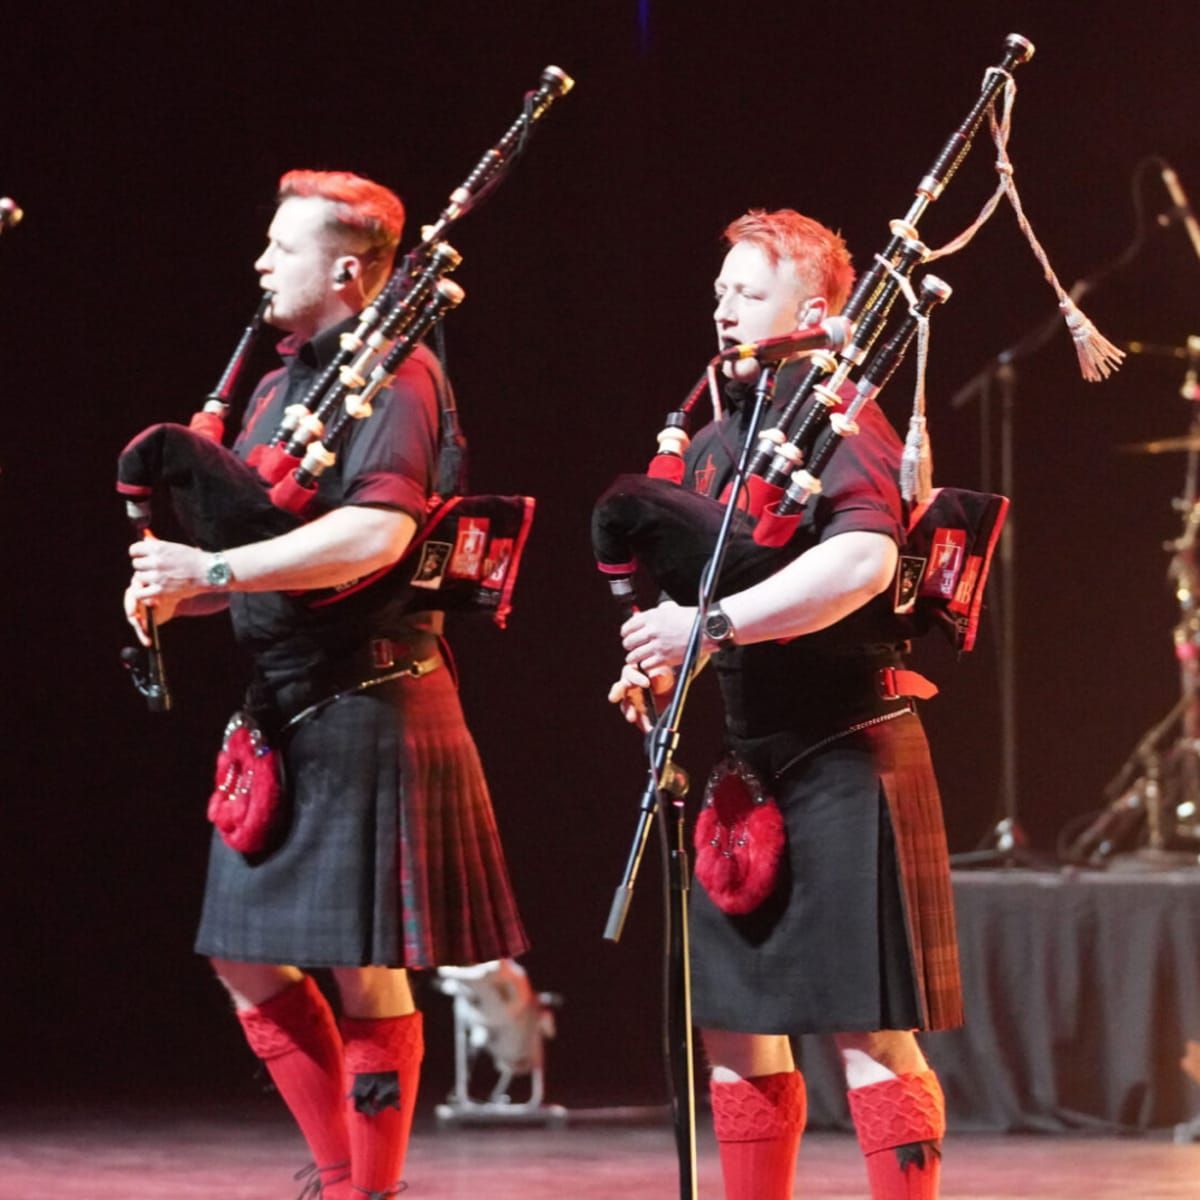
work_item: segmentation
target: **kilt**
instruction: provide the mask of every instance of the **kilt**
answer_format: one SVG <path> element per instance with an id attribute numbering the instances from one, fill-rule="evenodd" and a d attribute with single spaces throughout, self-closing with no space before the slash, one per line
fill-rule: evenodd
<path id="1" fill-rule="evenodd" d="M 528 947 L 518 914 L 478 753 L 465 724 L 451 673 L 443 666 L 419 678 L 405 676 L 332 703 L 288 732 L 283 746 L 289 807 L 285 829 L 272 850 L 250 857 L 234 852 L 214 834 L 196 950 L 200 954 L 237 960 L 313 967 L 377 965 L 414 968 L 469 964 L 518 954 Z"/>
<path id="2" fill-rule="evenodd" d="M 962 1004 L 948 859 L 940 802 L 923 730 L 916 714 L 906 713 L 827 744 L 788 768 L 798 743 L 793 735 L 782 733 L 751 739 L 731 739 L 731 746 L 755 768 L 779 803 L 785 822 L 787 846 L 774 892 L 754 912 L 734 917 L 717 909 L 697 880 L 693 886 L 690 923 L 694 1022 L 701 1027 L 764 1034 L 855 1032 L 888 1029 L 946 1029 L 962 1023 Z"/>

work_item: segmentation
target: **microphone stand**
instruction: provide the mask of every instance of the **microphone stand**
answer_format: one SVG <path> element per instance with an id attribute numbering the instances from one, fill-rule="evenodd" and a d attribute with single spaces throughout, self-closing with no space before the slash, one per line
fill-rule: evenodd
<path id="1" fill-rule="evenodd" d="M 951 407 L 958 410 L 976 399 L 979 405 L 981 432 L 981 490 L 992 491 L 991 473 L 990 414 L 994 392 L 999 394 L 999 492 L 1010 499 L 1009 515 L 1000 538 L 996 567 L 999 579 L 1000 607 L 997 642 L 1001 720 L 1000 817 L 975 850 L 950 856 L 954 867 L 1034 867 L 1040 859 L 1028 849 L 1028 838 L 1019 820 L 1017 771 L 1018 747 L 1016 692 L 1016 544 L 1014 446 L 1013 426 L 1017 395 L 1017 364 L 1037 352 L 1061 329 L 1062 317 L 1057 311 L 1008 348 L 1000 352 L 951 398 Z M 1079 300 L 1092 289 L 1088 281 L 1078 281 L 1071 290 L 1072 299 Z"/>
<path id="2" fill-rule="evenodd" d="M 625 922 L 652 821 L 657 814 L 664 824 L 668 881 L 666 1034 L 681 1200 L 697 1200 L 697 1182 L 694 1052 L 691 1012 L 690 949 L 688 935 L 690 864 L 686 843 L 684 798 L 687 788 L 686 776 L 674 761 L 683 709 L 699 661 L 704 623 L 724 561 L 735 516 L 763 416 L 773 392 L 776 367 L 763 365 L 756 386 L 750 421 L 740 452 L 713 552 L 702 577 L 697 612 L 677 675 L 678 682 L 666 713 L 657 720 L 648 738 L 649 769 L 634 836 L 623 877 L 615 892 L 604 934 L 606 940 L 618 943 Z"/>

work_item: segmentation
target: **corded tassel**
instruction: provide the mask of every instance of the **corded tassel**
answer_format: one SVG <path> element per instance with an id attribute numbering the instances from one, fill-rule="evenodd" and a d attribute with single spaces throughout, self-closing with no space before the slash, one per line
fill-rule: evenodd
<path id="1" fill-rule="evenodd" d="M 1066 297 L 1059 305 L 1075 345 L 1082 375 L 1089 382 L 1101 381 L 1117 370 L 1125 356 L 1124 352 L 1103 336 L 1070 297 Z"/>
<path id="2" fill-rule="evenodd" d="M 919 504 L 924 504 L 932 492 L 932 455 L 926 420 L 923 415 L 915 412 L 910 417 L 900 469 L 900 486 L 903 499 L 910 504 L 915 500 Z"/>
<path id="3" fill-rule="evenodd" d="M 958 251 L 968 244 L 994 211 L 1001 197 L 1007 198 L 1013 210 L 1018 224 L 1042 269 L 1044 277 L 1054 290 L 1075 346 L 1083 378 L 1090 382 L 1102 381 L 1119 368 L 1126 354 L 1103 336 L 1062 287 L 1024 211 L 1014 179 L 1014 168 L 1008 150 L 1013 106 L 1016 92 L 1015 80 L 1008 76 L 998 114 L 995 101 L 989 109 L 988 118 L 997 153 L 995 166 L 998 176 L 997 187 L 974 222 L 958 236 L 939 249 L 930 251 L 924 260 L 929 262 Z"/>
<path id="4" fill-rule="evenodd" d="M 879 255 L 875 257 L 894 278 L 910 305 L 910 310 L 917 319 L 917 365 L 912 410 L 900 466 L 900 487 L 903 500 L 911 504 L 914 499 L 923 504 L 928 500 L 932 490 L 932 451 L 926 416 L 926 380 L 930 334 L 929 315 L 919 316 L 917 298 L 910 281 Z"/>

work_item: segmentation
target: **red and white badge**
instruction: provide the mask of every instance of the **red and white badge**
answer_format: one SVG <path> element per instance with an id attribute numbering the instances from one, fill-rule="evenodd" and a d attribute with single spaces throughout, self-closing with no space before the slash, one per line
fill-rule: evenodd
<path id="1" fill-rule="evenodd" d="M 964 529 L 937 528 L 931 545 L 928 568 L 920 590 L 923 596 L 936 596 L 949 601 L 954 595 L 963 566 L 965 556 L 967 535 Z"/>
<path id="2" fill-rule="evenodd" d="M 483 574 L 485 551 L 490 520 L 483 517 L 464 517 L 460 520 L 454 550 L 446 572 L 448 578 L 479 580 Z"/>
<path id="3" fill-rule="evenodd" d="M 484 564 L 481 585 L 487 588 L 500 590 L 504 586 L 512 560 L 514 545 L 514 538 L 495 538 L 488 549 Z"/>

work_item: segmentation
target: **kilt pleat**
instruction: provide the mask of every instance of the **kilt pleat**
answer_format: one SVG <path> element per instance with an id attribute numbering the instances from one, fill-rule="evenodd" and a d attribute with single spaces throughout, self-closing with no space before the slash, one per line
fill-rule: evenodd
<path id="1" fill-rule="evenodd" d="M 400 880 L 406 960 L 414 965 L 447 965 L 485 961 L 517 953 L 527 945 L 507 877 L 499 834 L 477 749 L 462 719 L 457 694 L 447 672 L 439 672 L 404 686 L 434 683 L 438 695 L 425 695 L 404 730 L 404 758 L 408 783 L 400 806 L 404 828 Z"/>
<path id="2" fill-rule="evenodd" d="M 904 718 L 869 731 L 881 769 L 882 782 L 894 835 L 914 979 L 922 1009 L 922 1028 L 934 1030 L 957 1027 L 963 1020 L 960 972 L 948 852 L 939 791 L 929 763 L 928 745 L 920 721 Z"/>

